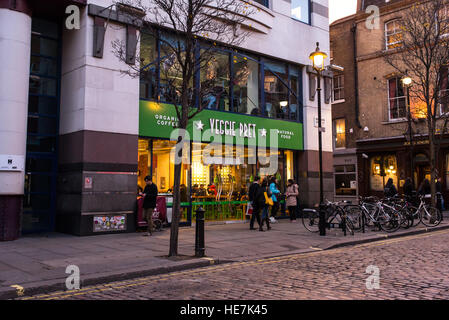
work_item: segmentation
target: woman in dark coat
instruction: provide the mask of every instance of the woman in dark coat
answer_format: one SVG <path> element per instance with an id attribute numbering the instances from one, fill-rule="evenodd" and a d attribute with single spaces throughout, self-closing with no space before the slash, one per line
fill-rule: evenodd
<path id="1" fill-rule="evenodd" d="M 385 187 L 384 192 L 384 196 L 387 197 L 393 197 L 399 193 L 394 185 L 393 180 L 392 178 L 389 178 Z"/>
<path id="2" fill-rule="evenodd" d="M 413 192 L 414 190 L 412 182 L 410 178 L 407 178 L 403 186 L 404 195 L 408 197 L 412 197 L 413 196 Z"/>

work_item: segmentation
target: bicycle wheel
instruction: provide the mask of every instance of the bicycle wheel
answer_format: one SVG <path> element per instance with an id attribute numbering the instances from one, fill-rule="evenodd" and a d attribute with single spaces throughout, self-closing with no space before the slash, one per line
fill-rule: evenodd
<path id="1" fill-rule="evenodd" d="M 319 231 L 319 215 L 317 211 L 303 211 L 302 216 L 302 222 L 305 228 L 309 231 L 314 233 Z"/>
<path id="2" fill-rule="evenodd" d="M 411 227 L 416 226 L 420 223 L 420 213 L 418 212 L 418 208 L 417 208 L 413 206 L 409 206 L 408 205 L 407 210 L 411 225 Z"/>
<path id="3" fill-rule="evenodd" d="M 420 220 L 425 226 L 432 227 L 438 226 L 441 222 L 442 218 L 442 214 L 441 213 L 438 209 L 433 207 L 425 206 L 425 207 L 421 209 L 420 214 L 421 218 Z"/>
<path id="4" fill-rule="evenodd" d="M 398 212 L 385 208 L 384 211 L 386 212 L 380 216 L 378 221 L 382 230 L 389 233 L 397 231 L 400 228 L 401 224 L 401 218 Z"/>
<path id="5" fill-rule="evenodd" d="M 363 213 L 361 208 L 359 206 L 351 205 L 353 206 L 349 205 L 344 207 L 344 210 L 348 219 L 351 223 L 352 230 L 357 231 L 361 230 L 362 228 L 362 217 Z"/>

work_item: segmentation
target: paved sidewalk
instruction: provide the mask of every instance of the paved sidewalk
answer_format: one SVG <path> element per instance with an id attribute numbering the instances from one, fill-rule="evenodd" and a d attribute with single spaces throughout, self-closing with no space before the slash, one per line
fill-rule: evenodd
<path id="1" fill-rule="evenodd" d="M 55 290 L 65 289 L 66 271 L 67 265 L 77 265 L 80 270 L 82 286 L 149 275 L 158 274 L 232 261 L 244 261 L 267 257 L 309 252 L 376 240 L 449 228 L 449 221 L 447 217 L 440 226 L 430 229 L 420 226 L 406 230 L 401 229 L 391 234 L 367 230 L 366 234 L 358 233 L 344 237 L 341 230 L 333 229 L 324 237 L 308 232 L 299 219 L 297 223 L 291 223 L 287 220 L 278 220 L 278 223 L 272 224 L 272 230 L 263 232 L 249 230 L 249 223 L 241 223 L 214 225 L 206 225 L 206 258 L 194 258 L 195 227 L 181 227 L 179 234 L 179 253 L 181 257 L 174 259 L 167 258 L 170 233 L 169 229 L 153 233 L 153 237 L 144 237 L 142 233 L 99 235 L 100 236 L 79 237 L 56 233 L 28 236 L 12 242 L 0 242 L 0 299 L 4 299 L 16 297 L 16 289 L 10 286 L 19 285 L 24 288 L 26 295 Z"/>

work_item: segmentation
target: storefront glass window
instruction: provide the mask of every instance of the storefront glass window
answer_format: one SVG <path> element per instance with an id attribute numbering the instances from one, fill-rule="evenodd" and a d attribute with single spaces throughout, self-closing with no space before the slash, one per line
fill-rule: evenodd
<path id="1" fill-rule="evenodd" d="M 370 183 L 371 190 L 376 191 L 383 191 L 385 185 L 389 178 L 392 178 L 396 188 L 398 187 L 397 168 L 397 161 L 395 155 L 386 155 L 384 156 L 376 156 L 372 158 L 370 162 L 371 166 Z"/>
<path id="2" fill-rule="evenodd" d="M 205 63 L 205 67 L 201 69 L 201 73 L 200 77 L 201 81 L 201 87 L 203 108 L 208 109 L 224 111 L 230 111 L 229 96 L 230 69 L 229 66 L 229 54 L 223 52 L 213 51 L 209 53 L 202 51 L 202 55 L 207 62 Z"/>
<path id="3" fill-rule="evenodd" d="M 158 188 L 159 196 L 166 197 L 167 205 L 169 208 L 173 200 L 174 170 L 173 152 L 176 142 L 167 140 L 163 140 L 139 139 L 138 152 L 138 190 L 143 190 L 145 186 L 144 178 L 148 175 L 152 177 L 152 181 L 156 184 Z M 180 182 L 181 206 L 184 207 L 189 206 L 189 172 L 190 170 L 188 162 L 182 165 Z M 187 210 L 183 210 L 181 217 L 182 222 L 187 220 Z"/>
<path id="4" fill-rule="evenodd" d="M 288 98 L 289 92 L 287 86 L 284 84 L 288 84 L 288 78 L 285 65 L 281 63 L 271 62 L 266 61 L 264 64 L 264 69 L 265 77 L 264 81 L 265 103 L 265 115 L 270 118 L 283 119 L 289 118 L 289 105 Z"/>
<path id="5" fill-rule="evenodd" d="M 246 114 L 259 115 L 259 66 L 258 62 L 252 60 L 238 55 L 233 55 L 233 91 L 233 104 L 235 112 Z"/>
<path id="6" fill-rule="evenodd" d="M 357 185 L 355 169 L 355 165 L 342 165 L 334 167 L 335 183 L 335 189 L 336 195 L 345 196 L 355 196 L 357 192 Z"/>

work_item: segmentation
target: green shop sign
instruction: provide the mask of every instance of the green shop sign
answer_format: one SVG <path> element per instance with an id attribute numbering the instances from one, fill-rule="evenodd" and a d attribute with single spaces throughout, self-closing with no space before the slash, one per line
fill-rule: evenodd
<path id="1" fill-rule="evenodd" d="M 191 140 L 199 142 L 215 142 L 230 143 L 238 145 L 258 145 L 273 146 L 277 142 L 278 148 L 297 150 L 303 150 L 303 127 L 302 123 L 270 119 L 205 109 L 190 120 L 187 129 Z M 140 100 L 139 127 L 139 136 L 169 139 L 178 121 L 175 108 L 173 105 Z"/>

